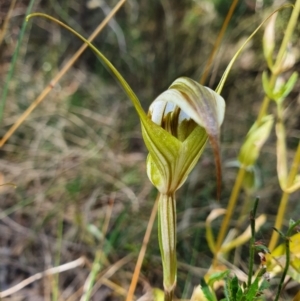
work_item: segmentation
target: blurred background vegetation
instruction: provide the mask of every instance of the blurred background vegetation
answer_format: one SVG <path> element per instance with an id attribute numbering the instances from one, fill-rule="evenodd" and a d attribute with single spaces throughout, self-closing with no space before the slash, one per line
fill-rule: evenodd
<path id="1" fill-rule="evenodd" d="M 147 153 L 142 140 L 138 116 L 126 95 L 92 52 L 87 50 L 47 97 L 0 150 L 0 181 L 16 183 L 17 188 L 0 187 L 0 292 L 30 276 L 53 266 L 72 261 L 83 255 L 88 259 L 85 266 L 59 274 L 59 300 L 79 300 L 78 295 L 90 271 L 90 264 L 100 246 L 104 250 L 98 288 L 91 300 L 123 300 L 124 296 L 110 285 L 101 283 L 103 273 L 111 268 L 116 268 L 109 279 L 127 291 L 156 194 L 146 175 L 145 164 Z M 230 5 L 231 0 L 173 0 L 128 0 L 115 17 L 94 41 L 95 45 L 108 57 L 129 83 L 141 101 L 144 109 L 179 76 L 186 76 L 199 80 Z M 212 257 L 205 239 L 205 219 L 213 208 L 225 207 L 236 175 L 236 169 L 228 166 L 228 162 L 235 160 L 244 138 L 254 120 L 263 96 L 261 74 L 268 67 L 262 55 L 262 30 L 247 47 L 233 67 L 222 94 L 228 106 L 222 131 L 223 189 L 220 204 L 216 200 L 216 180 L 213 154 L 208 146 L 191 176 L 178 195 L 178 296 L 188 298 L 209 267 Z M 9 88 L 0 133 L 1 137 L 62 67 L 82 43 L 70 33 L 45 19 L 35 18 L 28 23 Z M 239 47 L 267 14 L 282 2 L 278 1 L 240 0 L 217 55 L 206 85 L 215 88 L 228 63 Z M 86 37 L 90 34 L 116 4 L 115 0 L 63 1 L 35 1 L 32 12 L 43 12 L 62 20 Z M 274 132 L 263 149 L 257 166 L 261 201 L 259 211 L 268 213 L 268 221 L 257 236 L 268 242 L 281 194 L 276 174 L 275 136 Z M 19 0 L 14 7 L 0 50 L 0 93 L 6 84 L 8 72 L 29 1 Z M 142 295 L 149 285 L 161 288 L 162 274 L 156 230 L 154 228 L 143 266 L 142 279 L 136 295 Z M 288 145 L 291 159 L 300 137 L 299 81 L 286 103 Z M 22 290 L 6 300 L 49 300 L 57 279 L 48 276 Z M 287 219 L 299 219 L 300 205 L 299 192 L 291 195 Z M 281 13 L 276 25 L 277 40 L 281 41 L 290 12 L 286 10 Z M 296 53 L 297 61 L 293 70 L 299 70 L 300 28 L 298 23 L 292 51 Z M 113 201 L 113 209 L 107 234 L 103 239 L 102 229 L 106 214 Z M 2 0 L 0 6 L 0 23 L 4 21 L 11 1 Z M 241 208 L 245 197 L 242 193 L 238 204 Z M 217 234 L 220 221 L 216 221 L 214 226 Z M 242 252 L 242 259 L 246 260 L 248 255 Z"/>

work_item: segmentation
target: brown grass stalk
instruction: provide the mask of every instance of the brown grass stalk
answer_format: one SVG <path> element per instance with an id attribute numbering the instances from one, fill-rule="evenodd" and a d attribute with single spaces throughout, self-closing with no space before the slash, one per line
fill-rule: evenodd
<path id="1" fill-rule="evenodd" d="M 26 110 L 6 133 L 0 141 L 0 149 L 5 143 L 13 134 L 32 112 L 44 99 L 50 92 L 67 71 L 68 71 L 88 46 L 87 44 L 83 44 L 79 49 L 66 64 L 50 82 L 48 85 Z M 126 1 L 127 0 L 120 0 L 110 13 L 101 23 L 91 35 L 88 39 L 89 42 L 93 41 L 95 38 L 102 30 Z"/>
<path id="2" fill-rule="evenodd" d="M 157 198 L 152 209 L 152 210 L 147 227 L 145 235 L 143 241 L 142 247 L 141 247 L 137 261 L 134 272 L 128 292 L 127 296 L 126 301 L 132 301 L 134 297 L 134 291 L 135 291 L 143 261 L 147 248 L 149 240 L 152 230 L 154 222 L 156 217 L 158 207 L 159 193 Z"/>

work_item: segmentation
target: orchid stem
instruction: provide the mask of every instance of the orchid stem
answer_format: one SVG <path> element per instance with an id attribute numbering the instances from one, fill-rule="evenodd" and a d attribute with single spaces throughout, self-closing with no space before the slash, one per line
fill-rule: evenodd
<path id="1" fill-rule="evenodd" d="M 172 301 L 173 293 L 176 285 L 177 271 L 176 246 L 176 202 L 174 194 L 160 194 L 159 202 L 158 207 L 158 235 L 163 267 L 163 280 L 165 292 L 165 301 Z"/>

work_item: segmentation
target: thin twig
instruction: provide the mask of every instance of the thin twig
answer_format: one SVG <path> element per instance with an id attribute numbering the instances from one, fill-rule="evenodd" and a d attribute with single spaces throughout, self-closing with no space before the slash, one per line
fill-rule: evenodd
<path id="1" fill-rule="evenodd" d="M 16 3 L 16 0 L 12 0 L 10 4 L 10 6 L 8 12 L 7 11 L 6 16 L 2 26 L 2 29 L 0 29 L 0 47 L 2 43 L 6 33 L 8 27 L 8 23 L 11 17 L 12 13 L 13 10 Z"/>
<path id="2" fill-rule="evenodd" d="M 157 212 L 158 207 L 159 193 L 154 204 L 148 224 L 144 238 L 142 246 L 140 250 L 139 254 L 135 268 L 130 285 L 127 296 L 126 301 L 132 301 L 133 299 L 134 293 L 139 277 L 139 276 L 143 261 L 146 251 L 150 236 L 153 226 Z"/>
<path id="3" fill-rule="evenodd" d="M 51 268 L 43 272 L 38 273 L 22 281 L 16 285 L 4 291 L 0 292 L 0 298 L 3 298 L 11 295 L 17 292 L 23 288 L 37 280 L 41 279 L 43 277 L 60 273 L 64 272 L 68 270 L 76 268 L 83 265 L 85 262 L 85 258 L 82 256 L 76 260 L 56 267 Z"/>
<path id="4" fill-rule="evenodd" d="M 208 59 L 204 69 L 204 72 L 200 80 L 200 84 L 204 85 L 206 80 L 214 58 L 216 54 L 223 37 L 226 30 L 228 26 L 228 24 L 231 19 L 237 4 L 239 0 L 233 0 L 229 10 L 227 14 L 221 29 L 219 33 L 213 48 Z"/>

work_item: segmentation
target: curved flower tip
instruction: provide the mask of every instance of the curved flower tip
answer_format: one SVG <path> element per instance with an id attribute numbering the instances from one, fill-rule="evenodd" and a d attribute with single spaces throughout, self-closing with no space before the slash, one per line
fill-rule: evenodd
<path id="1" fill-rule="evenodd" d="M 157 97 L 151 105 L 149 109 L 148 115 L 155 124 L 170 134 L 163 137 L 165 148 L 168 148 L 170 143 L 174 145 L 174 138 L 176 138 L 178 145 L 174 148 L 169 150 L 170 153 L 176 149 L 176 154 L 171 162 L 170 158 L 166 158 L 166 156 L 153 151 L 155 147 L 158 143 L 154 137 L 149 142 L 149 135 L 145 135 L 146 129 L 143 131 L 146 144 L 150 153 L 148 159 L 148 175 L 153 184 L 158 188 L 160 192 L 166 193 L 170 190 L 175 191 L 181 186 L 194 166 L 197 162 L 203 150 L 205 144 L 208 137 L 213 148 L 217 168 L 218 190 L 218 198 L 220 194 L 221 174 L 221 165 L 219 145 L 219 139 L 220 127 L 224 119 L 225 107 L 225 102 L 222 97 L 212 90 L 199 84 L 193 80 L 188 78 L 182 77 L 173 82 L 169 89 Z"/>

